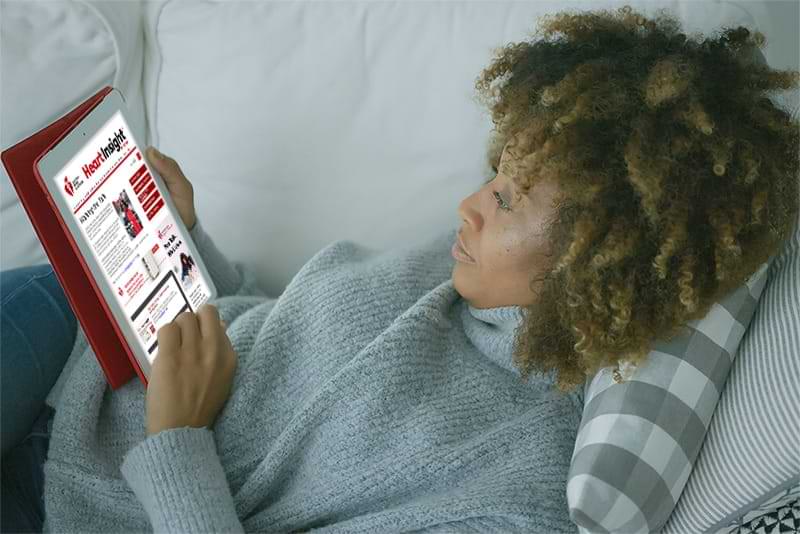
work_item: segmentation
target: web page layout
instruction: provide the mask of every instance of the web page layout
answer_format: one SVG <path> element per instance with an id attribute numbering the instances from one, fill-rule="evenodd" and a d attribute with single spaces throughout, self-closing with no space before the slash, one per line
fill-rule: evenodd
<path id="1" fill-rule="evenodd" d="M 185 310 L 195 311 L 210 295 L 209 287 L 203 278 L 186 243 L 188 238 L 181 233 L 146 165 L 143 157 L 122 114 L 118 111 L 56 176 L 60 191 L 92 252 L 140 344 L 152 365 L 157 353 L 157 330 Z"/>

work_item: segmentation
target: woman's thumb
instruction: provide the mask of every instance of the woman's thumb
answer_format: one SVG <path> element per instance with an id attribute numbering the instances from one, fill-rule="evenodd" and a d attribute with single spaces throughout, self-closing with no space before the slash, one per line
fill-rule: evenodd
<path id="1" fill-rule="evenodd" d="M 160 152 L 153 146 L 149 146 L 146 150 L 148 157 L 149 161 L 155 164 L 159 169 L 163 168 L 165 159 L 164 155 Z"/>
<path id="2" fill-rule="evenodd" d="M 151 146 L 147 148 L 148 158 L 154 165 L 161 176 L 168 185 L 171 186 L 178 180 L 177 184 L 183 180 L 180 180 L 181 174 L 180 170 L 176 168 L 176 165 L 154 147 Z"/>

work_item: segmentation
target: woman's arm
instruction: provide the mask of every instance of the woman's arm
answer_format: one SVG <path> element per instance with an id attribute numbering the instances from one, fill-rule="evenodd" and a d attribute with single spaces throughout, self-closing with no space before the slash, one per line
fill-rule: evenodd
<path id="1" fill-rule="evenodd" d="M 188 426 L 164 430 L 150 436 L 127 452 L 121 466 L 121 473 L 142 504 L 151 522 L 154 532 L 245 532 L 238 518 L 228 482 L 217 452 L 213 431 L 205 427 L 197 428 Z"/>

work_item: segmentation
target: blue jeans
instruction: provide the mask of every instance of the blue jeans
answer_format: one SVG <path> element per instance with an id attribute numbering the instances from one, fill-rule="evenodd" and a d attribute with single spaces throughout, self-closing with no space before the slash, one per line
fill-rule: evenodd
<path id="1" fill-rule="evenodd" d="M 43 465 L 46 458 L 54 410 L 45 404 L 45 399 L 61 372 L 72 349 L 77 331 L 77 321 L 50 264 L 43 264 L 0 272 L 0 366 L 1 394 L 0 433 L 2 441 L 0 532 L 41 532 L 44 516 L 43 487 Z"/>

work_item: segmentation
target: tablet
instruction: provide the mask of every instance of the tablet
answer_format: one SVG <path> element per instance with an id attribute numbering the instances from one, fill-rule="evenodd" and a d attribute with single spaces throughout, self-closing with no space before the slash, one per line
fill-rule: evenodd
<path id="1" fill-rule="evenodd" d="M 148 164 L 125 116 L 127 110 L 123 95 L 114 88 L 90 113 L 35 163 L 49 202 L 58 213 L 102 294 L 142 371 L 149 381 L 152 364 L 157 356 L 157 330 L 187 310 L 195 312 L 200 305 L 217 297 L 217 291 L 176 208 L 162 179 Z"/>

